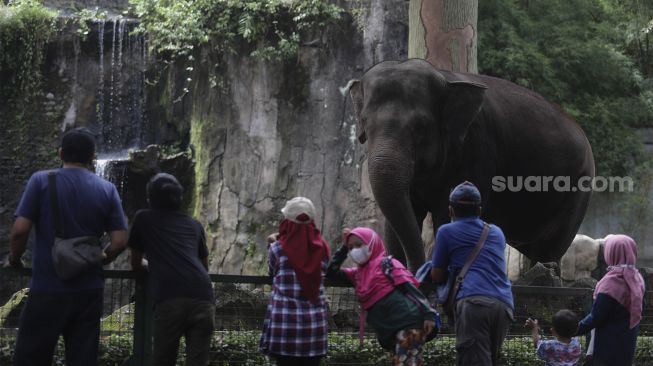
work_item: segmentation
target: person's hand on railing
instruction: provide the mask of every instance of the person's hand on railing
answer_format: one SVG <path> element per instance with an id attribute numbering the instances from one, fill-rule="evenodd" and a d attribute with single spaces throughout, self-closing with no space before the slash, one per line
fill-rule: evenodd
<path id="1" fill-rule="evenodd" d="M 138 281 L 144 280 L 148 275 L 149 271 L 148 260 L 144 258 L 140 257 L 140 261 L 137 261 L 138 265 L 135 266 L 133 261 L 132 264 L 132 271 L 133 269 L 135 275 L 135 279 Z"/>
<path id="2" fill-rule="evenodd" d="M 10 252 L 5 258 L 3 261 L 3 268 L 22 268 L 24 267 L 21 259 L 20 258 L 14 259 Z"/>
<path id="3" fill-rule="evenodd" d="M 147 259 L 146 258 L 142 258 L 141 261 L 141 266 L 140 270 L 147 272 L 149 272 L 149 263 Z"/>

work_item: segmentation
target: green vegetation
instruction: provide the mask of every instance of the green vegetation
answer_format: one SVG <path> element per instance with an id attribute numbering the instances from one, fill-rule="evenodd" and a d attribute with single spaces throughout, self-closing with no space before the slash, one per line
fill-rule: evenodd
<path id="1" fill-rule="evenodd" d="M 10 0 L 7 5 L 0 3 L 0 81 L 0 98 L 11 103 L 25 105 L 41 94 L 42 70 L 46 46 L 51 37 L 57 29 L 56 17 L 57 13 L 45 8 L 39 0 Z"/>
<path id="2" fill-rule="evenodd" d="M 268 61 L 283 62 L 297 58 L 301 35 L 316 30 L 321 31 L 329 24 L 337 22 L 343 9 L 324 0 L 188 0 L 170 1 L 148 0 L 130 0 L 133 7 L 134 15 L 140 19 L 140 25 L 136 31 L 147 33 L 149 48 L 164 66 L 172 62 L 182 65 L 186 73 L 186 82 L 179 100 L 190 91 L 192 79 L 199 77 L 208 79 L 210 87 L 222 92 L 226 88 L 225 80 L 222 76 L 225 58 L 232 56 L 249 57 Z M 165 71 L 160 69 L 158 74 L 153 76 L 153 83 L 158 83 Z"/>
<path id="3" fill-rule="evenodd" d="M 150 47 L 158 54 L 166 58 L 188 57 L 192 58 L 193 50 L 200 46 L 206 46 L 223 54 L 240 54 L 243 46 L 249 47 L 249 54 L 254 57 L 282 60 L 297 54 L 301 32 L 311 28 L 321 28 L 339 19 L 342 9 L 323 0 L 298 0 L 294 1 L 276 0 L 191 0 L 169 1 L 147 0 L 131 0 L 136 15 L 142 21 L 140 30 L 148 33 Z"/>
<path id="4" fill-rule="evenodd" d="M 46 164 L 56 159 L 55 151 L 50 144 L 38 144 L 40 136 L 52 136 L 56 131 L 56 121 L 62 113 L 63 106 L 48 98 L 44 90 L 44 81 L 45 61 L 49 43 L 59 29 L 61 24 L 57 21 L 57 13 L 46 8 L 37 0 L 11 0 L 7 2 L 0 2 L 0 120 L 3 130 L 3 141 L 11 141 L 11 144 L 4 144 L 0 149 L 0 154 L 15 159 L 12 164 L 19 166 L 30 164 Z M 27 157 L 24 161 L 22 157 Z"/>
<path id="5" fill-rule="evenodd" d="M 90 31 L 89 23 L 101 19 L 106 19 L 107 15 L 106 11 L 101 11 L 97 8 L 93 9 L 83 9 L 77 12 L 74 19 L 74 22 L 77 26 L 77 33 L 80 37 L 82 41 L 85 41 Z"/>
<path id="6" fill-rule="evenodd" d="M 216 332 L 211 344 L 210 366 L 232 365 L 272 365 L 268 358 L 258 351 L 259 331 L 240 331 L 236 332 Z M 356 335 L 331 333 L 329 337 L 329 349 L 324 365 L 352 364 L 369 365 L 390 365 L 389 353 L 381 348 L 372 336 L 367 336 L 362 347 L 360 349 Z M 121 365 L 123 361 L 131 355 L 132 334 L 128 333 L 120 335 L 116 334 L 101 337 L 99 362 L 100 366 L 114 366 Z M 515 337 L 507 339 L 503 346 L 502 353 L 504 364 L 508 366 L 541 366 L 542 362 L 537 359 L 530 337 Z M 425 345 L 424 355 L 426 365 L 455 365 L 455 340 L 451 337 L 439 337 Z M 635 365 L 649 365 L 653 354 L 653 341 L 651 337 L 639 336 L 637 343 Z M 13 351 L 13 339 L 4 338 L 0 340 L 0 364 L 10 364 L 10 358 Z M 54 365 L 64 365 L 63 344 L 61 340 L 55 355 Z M 183 364 L 185 346 L 181 341 L 178 365 Z"/>
<path id="7" fill-rule="evenodd" d="M 625 175 L 634 170 L 641 160 L 640 143 L 633 131 L 634 127 L 653 126 L 653 3 L 639 0 L 490 0 L 479 2 L 479 41 L 478 52 L 479 72 L 504 78 L 534 90 L 560 105 L 578 121 L 585 131 L 593 147 L 598 175 Z"/>

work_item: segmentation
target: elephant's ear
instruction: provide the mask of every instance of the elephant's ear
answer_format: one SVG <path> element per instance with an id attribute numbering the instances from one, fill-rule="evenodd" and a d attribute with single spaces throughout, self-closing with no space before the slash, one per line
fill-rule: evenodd
<path id="1" fill-rule="evenodd" d="M 360 80 L 350 80 L 345 88 L 341 88 L 341 92 L 344 91 L 344 92 L 348 91 L 352 99 L 354 111 L 358 122 L 358 139 L 361 144 L 366 143 L 366 134 L 364 126 L 362 122 L 361 115 L 362 108 L 363 104 L 363 95 Z"/>
<path id="2" fill-rule="evenodd" d="M 445 126 L 453 141 L 462 142 L 466 135 L 468 127 L 475 118 L 479 112 L 483 103 L 484 94 L 487 87 L 485 84 L 468 81 L 448 81 L 446 91 L 447 97 L 442 116 Z"/>

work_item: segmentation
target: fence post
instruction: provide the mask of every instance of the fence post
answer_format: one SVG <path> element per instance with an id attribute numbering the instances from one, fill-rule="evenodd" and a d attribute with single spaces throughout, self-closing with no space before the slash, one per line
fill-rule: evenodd
<path id="1" fill-rule="evenodd" d="M 136 283 L 134 313 L 133 336 L 133 351 L 131 359 L 130 366 L 149 366 L 152 362 L 152 335 L 153 313 L 152 301 L 148 293 L 148 280 L 147 275 L 137 276 Z"/>

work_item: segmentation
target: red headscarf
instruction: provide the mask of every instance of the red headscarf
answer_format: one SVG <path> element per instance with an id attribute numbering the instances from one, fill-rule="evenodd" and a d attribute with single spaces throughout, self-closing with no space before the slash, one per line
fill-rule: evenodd
<path id="1" fill-rule="evenodd" d="M 313 221 L 306 223 L 297 223 L 285 218 L 280 224 L 278 240 L 284 253 L 287 257 L 297 276 L 302 290 L 302 294 L 306 299 L 315 304 L 319 302 L 322 262 L 330 257 L 330 248 L 327 242 L 322 239 L 320 232 L 315 226 Z"/>
<path id="2" fill-rule="evenodd" d="M 394 282 L 391 282 L 389 278 L 385 276 L 381 267 L 381 262 L 386 255 L 384 244 L 380 236 L 372 229 L 361 227 L 357 227 L 348 234 L 346 239 L 353 235 L 361 239 L 369 248 L 371 255 L 369 261 L 354 268 L 347 268 L 343 270 L 356 286 L 356 292 L 362 307 L 366 310 L 373 306 L 376 302 L 392 291 L 396 285 L 407 282 L 411 282 L 418 287 L 418 282 L 410 271 L 407 270 L 400 262 L 395 259 L 391 259 L 394 268 L 392 275 Z"/>
<path id="3" fill-rule="evenodd" d="M 607 265 L 609 265 L 607 274 L 597 283 L 594 293 L 594 299 L 600 293 L 606 294 L 613 298 L 623 306 L 630 311 L 630 320 L 629 325 L 632 330 L 640 321 L 642 317 L 642 304 L 645 288 L 644 281 L 641 275 L 635 266 L 637 255 L 637 251 L 636 244 L 633 239 L 625 235 L 608 235 L 605 240 L 604 257 Z"/>

